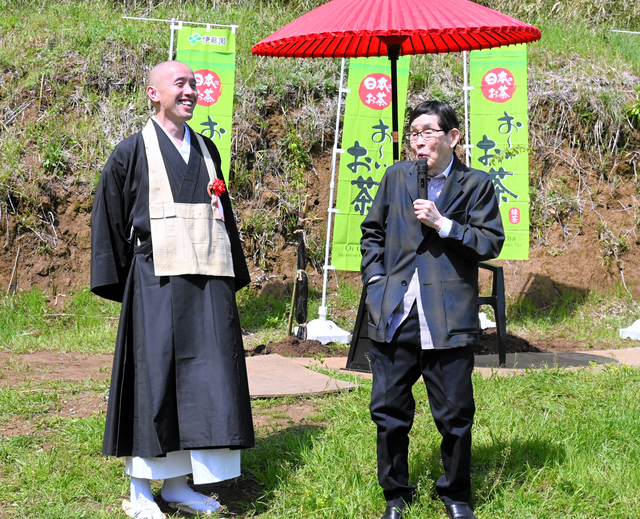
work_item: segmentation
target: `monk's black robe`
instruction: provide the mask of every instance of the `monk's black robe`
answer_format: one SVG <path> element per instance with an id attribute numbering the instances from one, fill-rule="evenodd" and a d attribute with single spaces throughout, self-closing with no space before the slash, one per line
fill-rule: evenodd
<path id="1" fill-rule="evenodd" d="M 176 450 L 212 448 L 246 448 L 255 445 L 244 352 L 235 296 L 236 291 L 249 283 L 250 279 L 227 192 L 221 196 L 226 228 L 230 239 L 235 278 L 192 275 L 156 277 L 154 272 L 149 211 L 149 187 L 147 159 L 141 132 L 121 142 L 110 157 L 102 173 L 91 216 L 92 239 L 91 289 L 96 295 L 123 303 L 116 343 L 103 449 L 103 454 L 120 456 L 157 457 Z M 211 203 L 207 188 L 209 178 L 202 154 L 192 129 L 190 158 L 188 166 L 164 131 L 154 123 L 175 203 Z M 214 144 L 205 137 L 205 141 L 220 177 L 220 156 Z"/>

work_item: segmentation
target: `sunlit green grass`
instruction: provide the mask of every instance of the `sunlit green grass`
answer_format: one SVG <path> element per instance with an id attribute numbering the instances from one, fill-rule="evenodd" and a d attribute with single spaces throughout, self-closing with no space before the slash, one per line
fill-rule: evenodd
<path id="1" fill-rule="evenodd" d="M 0 27 L 6 42 L 0 49 L 0 62 L 9 65 L 28 65 L 20 84 L 39 88 L 41 78 L 55 72 L 60 62 L 68 58 L 68 54 L 80 51 L 83 59 L 89 62 L 76 72 L 81 75 L 99 73 L 109 76 L 115 72 L 105 67 L 105 58 L 112 53 L 124 55 L 144 47 L 147 63 L 155 63 L 167 59 L 171 31 L 169 21 L 173 19 L 189 22 L 237 25 L 237 77 L 258 93 L 273 93 L 280 97 L 288 93 L 305 91 L 309 95 L 336 91 L 335 76 L 340 60 L 276 60 L 251 56 L 250 48 L 283 25 L 324 2 L 319 0 L 294 2 L 253 2 L 248 9 L 244 2 L 219 2 L 214 6 L 207 2 L 196 3 L 175 1 L 156 3 L 151 11 L 146 3 L 143 7 L 136 2 L 109 2 L 102 0 L 89 2 L 59 2 L 55 1 L 35 2 L 10 1 L 0 3 Z M 144 88 L 136 89 L 137 102 L 145 100 Z M 125 16 L 167 21 L 147 21 L 124 19 Z"/>
<path id="2" fill-rule="evenodd" d="M 636 320 L 640 318 L 640 304 L 621 288 L 608 294 L 594 291 L 586 294 L 565 293 L 552 299 L 544 306 L 540 306 L 527 299 L 509 304 L 507 311 L 507 327 L 509 332 L 533 339 L 548 341 L 558 339 L 584 342 L 587 347 L 602 347 L 615 348 L 637 346 L 634 341 L 620 339 L 619 330 L 630 326 Z"/>
<path id="3" fill-rule="evenodd" d="M 57 306 L 39 291 L 21 292 L 13 297 L 0 299 L 0 346 L 15 353 L 43 350 L 86 353 L 109 353 L 113 351 L 120 309 L 120 304 L 102 300 L 85 289 L 73 294 Z M 557 339 L 583 342 L 587 347 L 623 348 L 636 345 L 633 341 L 620 339 L 618 329 L 627 327 L 640 317 L 640 305 L 623 288 L 607 293 L 565 293 L 540 306 L 528 299 L 509 302 L 507 306 L 507 327 L 509 332 L 531 340 L 550 341 Z M 276 342 L 285 338 L 291 305 L 290 287 L 283 284 L 276 289 L 248 287 L 237 292 L 238 306 L 246 347 L 251 348 L 272 341 Z M 345 330 L 353 332 L 361 291 L 360 282 L 339 276 L 337 283 L 331 283 L 327 296 L 328 318 Z M 322 299 L 321 289 L 309 288 L 308 320 L 317 319 Z M 479 309 L 493 319 L 492 309 L 486 306 Z"/>
<path id="4" fill-rule="evenodd" d="M 640 54 L 638 47 L 640 36 L 624 33 L 615 33 L 612 26 L 595 26 L 576 23 L 568 24 L 552 20 L 544 20 L 538 25 L 541 30 L 542 36 L 540 40 L 528 45 L 529 53 L 528 59 L 532 66 L 559 70 L 570 66 L 578 84 L 581 76 L 591 75 L 595 71 L 617 70 L 622 71 L 630 69 L 636 75 L 640 74 Z"/>
<path id="5" fill-rule="evenodd" d="M 100 454 L 104 427 L 104 417 L 97 416 L 89 418 L 61 420 L 43 433 L 0 439 L 0 465 L 4 476 L 0 499 L 0 505 L 7 517 L 32 517 L 58 519 L 68 517 L 89 518 L 114 516 L 107 511 L 112 506 L 117 510 L 121 502 L 121 495 L 125 495 L 128 482 L 121 476 L 123 467 L 121 461 L 104 457 Z"/>
<path id="6" fill-rule="evenodd" d="M 628 510 L 638 510 L 640 446 L 639 442 L 640 370 L 610 367 L 603 370 L 540 370 L 513 377 L 474 378 L 478 409 L 474 431 L 473 487 L 478 518 L 558 518 L 558 513 L 571 518 L 632 517 Z M 315 409 L 303 426 L 289 427 L 281 403 L 295 403 L 295 399 L 254 401 L 256 415 L 273 413 L 268 427 L 257 430 L 258 446 L 243 454 L 245 476 L 257 484 L 261 497 L 246 506 L 244 517 L 286 518 L 375 517 L 385 505 L 375 475 L 375 427 L 368 416 L 370 381 L 357 379 L 358 389 L 350 393 L 312 398 Z M 0 506 L 18 517 L 113 517 L 127 491 L 121 461 L 100 456 L 104 406 L 92 417 L 84 419 L 63 418 L 54 414 L 62 401 L 81 391 L 103 395 L 109 383 L 45 381 L 25 371 L 23 383 L 0 389 L 0 427 L 23 420 L 33 424 L 29 435 L 0 437 Z M 67 300 L 63 310 L 54 310 L 44 296 L 35 291 L 3 299 L 3 318 L 0 331 L 4 347 L 15 352 L 76 347 L 100 353 L 113 347 L 119 305 L 105 302 L 83 290 Z M 623 290 L 613 294 L 567 297 L 551 308 L 537 308 L 527 302 L 509 306 L 509 329 L 542 337 L 595 337 L 616 345 L 617 325 L 635 313 L 639 307 Z M 438 433 L 432 423 L 424 387 L 416 385 L 418 412 L 411 442 L 412 481 L 418 486 L 419 497 L 406 519 L 445 517 L 435 493 L 434 482 L 441 473 Z M 291 294 L 259 292 L 254 288 L 239 292 L 239 307 L 245 330 L 269 338 L 285 329 Z M 329 308 L 356 307 L 360 288 L 341 279 L 328 298 Z M 0 379 L 4 371 L 25 369 L 9 362 L 0 368 Z M 315 309 L 321 294 L 311 290 Z M 82 332 L 99 340 L 81 340 Z M 32 335 L 37 325 L 40 335 Z"/>
<path id="7" fill-rule="evenodd" d="M 624 367 L 609 367 L 602 370 L 541 370 L 510 377 L 474 377 L 477 411 L 475 420 L 472 469 L 474 506 L 479 519 L 517 518 L 634 518 L 640 504 L 640 475 L 636 469 L 640 461 L 640 370 Z M 360 380 L 356 391 L 311 399 L 317 410 L 303 426 L 277 426 L 259 429 L 256 448 L 243 452 L 243 476 L 258 485 L 259 494 L 255 501 L 241 505 L 246 510 L 238 517 L 291 518 L 378 517 L 385 505 L 376 479 L 375 428 L 369 416 L 370 381 Z M 100 455 L 104 418 L 101 412 L 89 418 L 57 418 L 49 416 L 56 403 L 50 399 L 12 405 L 7 413 L 40 424 L 28 436 L 0 437 L 0 507 L 11 517 L 113 517 L 128 490 L 126 480 L 122 475 L 123 461 Z M 431 418 L 424 386 L 416 384 L 417 413 L 410 445 L 411 482 L 419 487 L 417 498 L 406 519 L 446 517 L 435 492 L 434 482 L 442 472 L 439 451 L 439 436 Z M 267 412 L 271 406 L 295 402 L 295 398 L 255 401 L 256 412 Z M 7 402 L 6 391 L 15 393 L 8 401 L 17 401 L 24 390 L 24 385 L 6 390 L 2 402 Z"/>
<path id="8" fill-rule="evenodd" d="M 109 353 L 113 351 L 120 308 L 120 304 L 101 300 L 86 289 L 72 295 L 68 300 L 53 307 L 47 297 L 37 290 L 22 292 L 13 297 L 0 298 L 0 311 L 3 317 L 0 321 L 0 344 L 2 348 L 10 350 L 15 353 L 22 353 L 40 350 L 71 351 L 83 353 Z"/>
<path id="9" fill-rule="evenodd" d="M 588 518 L 631 517 L 640 504 L 636 489 L 640 486 L 640 479 L 635 470 L 640 459 L 640 445 L 637 439 L 640 426 L 637 420 L 640 373 L 632 368 L 615 368 L 600 372 L 583 371 L 576 373 L 548 370 L 510 378 L 474 378 L 478 408 L 474 436 L 473 483 L 475 507 L 479 518 L 580 517 Z M 375 476 L 375 429 L 368 416 L 368 385 L 360 392 L 333 397 L 322 416 L 327 424 L 321 436 L 312 439 L 308 448 L 302 451 L 302 464 L 277 491 L 273 506 L 265 517 L 373 517 L 385 507 Z M 445 517 L 435 493 L 434 482 L 442 472 L 439 456 L 439 436 L 431 419 L 424 388 L 416 386 L 418 413 L 412 434 L 410 460 L 413 483 L 418 485 L 418 498 L 407 518 Z"/>

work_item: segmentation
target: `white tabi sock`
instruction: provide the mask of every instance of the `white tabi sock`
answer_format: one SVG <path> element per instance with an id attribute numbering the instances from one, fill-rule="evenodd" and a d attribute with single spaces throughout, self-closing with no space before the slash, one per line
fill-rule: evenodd
<path id="1" fill-rule="evenodd" d="M 132 504 L 136 503 L 139 497 L 142 496 L 152 502 L 154 501 L 153 493 L 152 493 L 150 485 L 150 480 L 146 479 L 131 477 L 130 489 L 131 493 L 131 502 Z"/>
<path id="2" fill-rule="evenodd" d="M 161 492 L 162 498 L 168 503 L 189 503 L 189 507 L 195 510 L 209 512 L 215 511 L 221 506 L 219 502 L 212 498 L 208 497 L 196 492 L 188 486 L 186 476 L 177 476 L 179 477 L 169 478 L 164 480 Z"/>

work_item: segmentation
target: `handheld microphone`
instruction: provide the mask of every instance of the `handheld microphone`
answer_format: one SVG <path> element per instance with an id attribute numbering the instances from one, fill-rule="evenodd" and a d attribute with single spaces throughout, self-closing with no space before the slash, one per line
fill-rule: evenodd
<path id="1" fill-rule="evenodd" d="M 418 195 L 420 199 L 428 200 L 428 158 L 421 158 L 417 160 L 417 169 L 418 191 Z"/>

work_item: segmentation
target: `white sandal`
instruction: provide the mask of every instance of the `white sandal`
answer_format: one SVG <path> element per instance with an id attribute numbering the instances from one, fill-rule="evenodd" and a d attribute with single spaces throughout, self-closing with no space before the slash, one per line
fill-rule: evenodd
<path id="1" fill-rule="evenodd" d="M 211 515 L 220 509 L 221 505 L 217 500 L 212 497 L 208 497 L 198 493 L 200 499 L 181 502 L 167 502 L 169 507 L 176 510 L 198 516 L 204 516 Z M 212 508 L 212 510 L 199 510 L 191 507 L 195 504 L 204 504 Z"/>
<path id="2" fill-rule="evenodd" d="M 157 504 L 153 501 L 149 500 L 143 496 L 140 496 L 137 501 L 133 504 L 127 499 L 123 499 L 122 507 L 126 515 L 135 519 L 166 519 L 166 515 L 162 513 Z"/>

